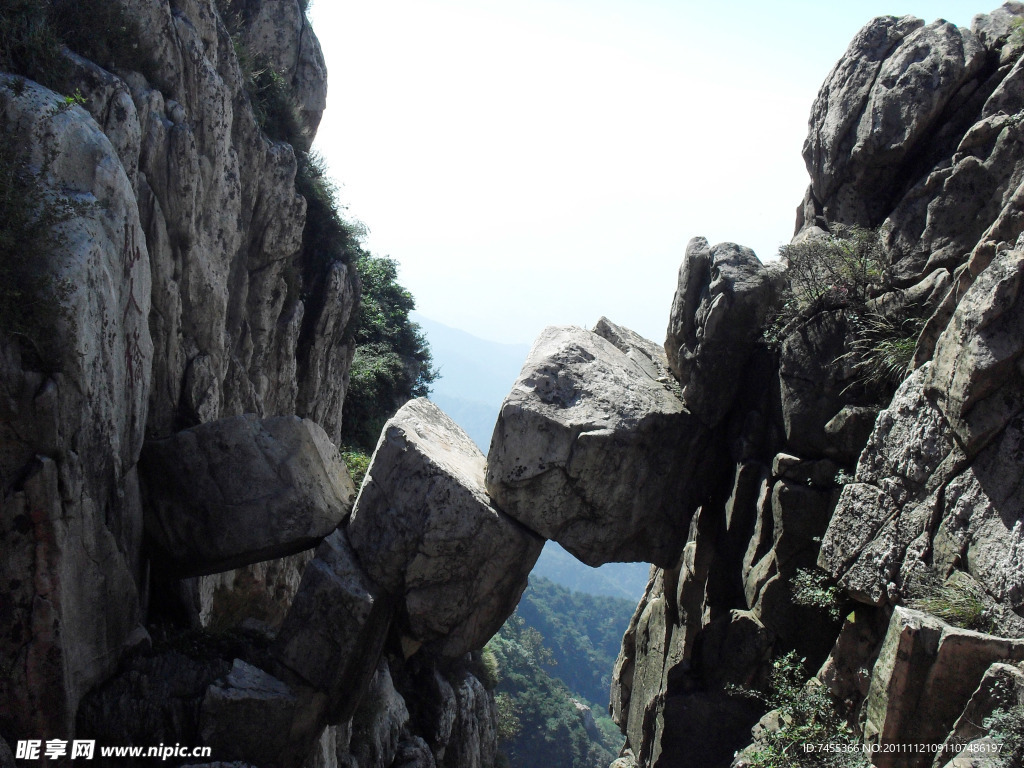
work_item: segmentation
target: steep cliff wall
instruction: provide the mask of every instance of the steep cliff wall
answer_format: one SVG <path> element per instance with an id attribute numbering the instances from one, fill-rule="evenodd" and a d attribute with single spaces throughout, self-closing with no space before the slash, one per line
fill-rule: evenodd
<path id="1" fill-rule="evenodd" d="M 212 2 L 139 1 L 123 4 L 153 62 L 147 73 L 104 68 L 72 54 L 65 91 L 81 94 L 81 106 L 19 77 L 5 77 L 0 91 L 5 139 L 16 143 L 19 161 L 40 175 L 48 194 L 80 204 L 74 215 L 60 225 L 65 245 L 51 254 L 48 269 L 71 288 L 64 312 L 53 312 L 59 343 L 39 353 L 25 336 L 6 335 L 2 341 L 4 412 L 2 543 L 5 601 L 0 635 L 5 663 L 0 701 L 0 722 L 7 737 L 44 737 L 70 733 L 80 697 L 113 670 L 130 634 L 145 617 L 152 578 L 142 547 L 143 518 L 137 465 L 143 441 L 236 413 L 313 415 L 337 441 L 350 347 L 344 335 L 358 289 L 352 268 L 337 262 L 313 295 L 296 283 L 306 201 L 295 190 L 296 154 L 289 144 L 268 140 L 256 121 L 231 36 Z M 316 39 L 296 0 L 262 3 L 245 28 L 246 44 L 292 81 L 310 136 L 324 107 L 325 71 Z M 307 305 L 318 315 L 303 324 Z"/>
<path id="2" fill-rule="evenodd" d="M 826 80 L 813 106 L 804 153 L 812 183 L 798 212 L 797 236 L 784 261 L 783 281 L 808 280 L 814 243 L 823 244 L 845 224 L 879 229 L 879 244 L 861 257 L 877 261 L 861 284 L 835 268 L 843 253 L 834 253 L 822 291 L 798 315 L 784 313 L 769 332 L 775 351 L 762 347 L 732 364 L 731 382 L 747 382 L 739 392 L 708 376 L 700 355 L 701 317 L 709 328 L 723 327 L 699 308 L 699 297 L 729 296 L 716 307 L 738 336 L 764 327 L 733 308 L 757 293 L 747 278 L 695 239 L 683 264 L 666 349 L 683 349 L 676 365 L 689 404 L 706 413 L 727 441 L 725 478 L 697 509 L 681 559 L 654 577 L 624 640 L 612 692 L 612 712 L 628 736 L 631 753 L 622 764 L 648 766 L 727 765 L 761 711 L 725 686 L 765 686 L 772 659 L 793 648 L 836 694 L 838 711 L 868 743 L 943 743 L 991 662 L 1020 659 L 1019 641 L 995 651 L 981 639 L 963 641 L 963 656 L 901 646 L 917 624 L 893 606 L 916 605 L 952 574 L 967 573 L 966 589 L 988 612 L 987 630 L 1020 638 L 1024 613 L 1020 545 L 1024 509 L 1014 494 L 1020 470 L 1016 418 L 1021 409 L 1017 274 L 1024 259 L 1024 156 L 1022 68 L 1021 3 L 1009 3 L 965 28 L 907 17 L 876 18 L 861 31 Z M 903 343 L 912 374 L 895 394 L 869 375 L 886 364 L 883 344 Z M 839 585 L 837 614 L 816 607 L 806 579 L 818 566 Z M 875 765 L 942 765 L 954 755 L 874 756 Z M 895 679 L 943 679 L 943 693 L 896 690 Z M 736 763 L 749 763 L 765 739 Z M 700 277 L 712 265 L 719 275 Z M 816 582 L 820 598 L 829 585 Z"/>

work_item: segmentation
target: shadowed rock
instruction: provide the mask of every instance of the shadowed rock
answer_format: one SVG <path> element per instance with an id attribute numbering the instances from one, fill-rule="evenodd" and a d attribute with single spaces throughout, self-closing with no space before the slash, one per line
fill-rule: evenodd
<path id="1" fill-rule="evenodd" d="M 342 722 L 351 716 L 370 682 L 380 656 L 393 613 L 393 607 L 380 588 L 362 570 L 343 529 L 338 529 L 323 541 L 304 573 L 300 587 L 273 646 L 274 655 L 286 666 L 319 691 L 327 694 L 327 713 L 331 722 Z"/>
<path id="2" fill-rule="evenodd" d="M 650 370 L 599 335 L 574 326 L 548 327 L 536 340 L 517 380 L 503 404 L 488 455 L 487 488 L 494 501 L 511 516 L 558 543 L 592 567 L 611 561 L 645 561 L 665 565 L 675 561 L 685 542 L 691 510 L 687 508 L 687 494 L 705 431 L 670 385 L 651 377 Z"/>
<path id="3" fill-rule="evenodd" d="M 228 674 L 212 683 L 207 690 L 200 709 L 200 723 L 202 743 L 210 747 L 213 754 L 225 759 L 242 760 L 261 765 L 300 766 L 317 730 L 315 717 L 310 716 L 320 704 L 308 689 L 297 691 L 261 669 L 236 658 Z"/>
<path id="4" fill-rule="evenodd" d="M 317 424 L 291 416 L 261 420 L 251 414 L 213 421 L 179 433 L 170 438 L 146 443 L 140 464 L 148 502 L 145 521 L 147 534 L 168 568 L 181 575 L 189 576 L 223 571 L 249 563 L 287 555 L 313 546 L 340 523 L 351 509 L 355 488 L 335 446 Z"/>
<path id="5" fill-rule="evenodd" d="M 542 548 L 543 539 L 493 506 L 484 488 L 484 457 L 468 436 L 436 406 L 424 398 L 408 402 L 386 425 L 372 458 L 348 530 L 354 548 L 370 576 L 398 599 L 403 607 L 400 630 L 414 643 L 425 643 L 446 656 L 457 657 L 484 644 L 512 612 L 527 583 L 527 577 Z"/>
<path id="6" fill-rule="evenodd" d="M 730 408 L 742 381 L 742 373 L 774 301 L 781 273 L 779 265 L 765 268 L 750 248 L 724 242 L 710 248 L 706 239 L 699 237 L 691 239 L 679 272 L 678 284 L 672 306 L 665 345 L 669 365 L 682 384 L 682 396 L 688 408 L 711 428 L 720 422 Z"/>

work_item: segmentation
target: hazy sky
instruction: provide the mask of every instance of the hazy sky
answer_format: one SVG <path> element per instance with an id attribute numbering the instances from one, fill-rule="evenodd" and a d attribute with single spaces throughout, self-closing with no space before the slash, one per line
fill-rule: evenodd
<path id="1" fill-rule="evenodd" d="M 766 261 L 792 236 L 796 209 L 808 182 L 800 152 L 810 107 L 818 88 L 857 30 L 874 15 L 911 13 L 930 21 L 941 17 L 965 27 L 974 15 L 998 6 L 955 1 L 823 3 L 819 0 L 710 3 L 676 0 L 314 0 L 310 14 L 330 69 L 328 106 L 317 141 L 351 215 L 369 226 L 368 249 L 399 260 L 401 281 L 414 295 L 424 316 L 488 339 L 527 343 L 547 324 L 592 325 L 602 314 L 661 342 L 685 244 L 694 235 L 749 245 Z"/>

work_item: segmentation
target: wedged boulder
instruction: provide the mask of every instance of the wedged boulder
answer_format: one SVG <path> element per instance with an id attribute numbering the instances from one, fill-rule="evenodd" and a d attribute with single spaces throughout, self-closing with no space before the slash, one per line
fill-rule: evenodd
<path id="1" fill-rule="evenodd" d="M 385 426 L 373 456 L 347 531 L 353 546 L 368 574 L 399 601 L 399 630 L 417 644 L 427 644 L 431 650 L 453 658 L 480 647 L 495 633 L 515 607 L 543 545 L 543 539 L 492 505 L 484 488 L 484 457 L 472 440 L 434 404 L 423 398 L 408 402 Z"/>
<path id="2" fill-rule="evenodd" d="M 210 422 L 178 433 L 171 438 L 146 442 L 140 463 L 147 503 L 145 523 L 148 536 L 164 566 L 180 576 L 191 576 L 229 570 L 246 564 L 287 555 L 315 546 L 350 513 L 355 488 L 337 449 L 317 424 L 295 417 L 278 417 L 264 420 L 250 414 Z"/>
<path id="3" fill-rule="evenodd" d="M 334 723 L 346 721 L 353 713 L 370 683 L 382 651 L 393 613 L 393 605 L 384 592 L 363 570 L 344 530 L 338 529 L 325 539 L 318 548 L 315 557 L 306 568 L 297 594 L 272 647 L 275 657 L 314 688 L 327 696 L 327 720 Z"/>
<path id="4" fill-rule="evenodd" d="M 505 398 L 493 436 L 487 462 L 486 490 L 501 509 L 545 537 L 554 540 L 592 567 L 611 561 L 638 561 L 670 566 L 677 558 L 685 541 L 692 509 L 688 503 L 698 462 L 706 457 L 707 431 L 666 383 L 652 379 L 645 368 L 603 337 L 575 326 L 548 327 L 537 339 L 510 394 Z"/>
<path id="5" fill-rule="evenodd" d="M 750 248 L 723 242 L 710 248 L 707 239 L 696 237 L 688 244 L 671 310 L 665 347 L 670 367 L 681 383 L 683 398 L 688 408 L 709 427 L 717 425 L 730 408 L 743 380 L 742 373 L 777 296 L 782 272 L 780 265 L 764 266 Z"/>
<path id="6" fill-rule="evenodd" d="M 997 661 L 1019 661 L 1024 658 L 1024 639 L 1009 640 L 951 626 L 927 614 L 898 606 L 894 611 L 873 672 L 867 700 L 864 736 L 866 745 L 907 744 L 940 744 L 951 730 L 990 666 Z M 934 754 L 909 750 L 873 753 L 874 764 L 880 768 L 895 766 L 910 768 L 930 765 Z"/>

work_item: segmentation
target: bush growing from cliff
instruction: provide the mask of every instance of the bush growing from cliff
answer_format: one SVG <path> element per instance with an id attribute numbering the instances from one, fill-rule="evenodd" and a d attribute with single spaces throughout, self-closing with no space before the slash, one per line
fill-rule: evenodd
<path id="1" fill-rule="evenodd" d="M 750 768 L 870 768 L 870 764 L 861 752 L 860 741 L 837 708 L 837 703 L 825 687 L 816 680 L 812 680 L 794 651 L 775 660 L 770 677 L 768 693 L 745 691 L 740 692 L 761 699 L 770 708 L 778 711 L 779 729 L 767 729 L 745 762 Z M 835 751 L 823 752 L 805 752 L 805 745 L 830 745 Z"/>
<path id="2" fill-rule="evenodd" d="M 812 570 L 802 568 L 797 570 L 792 582 L 794 603 L 798 605 L 817 609 L 825 612 L 832 621 L 839 621 L 843 615 L 843 608 L 845 601 L 843 592 L 833 583 L 826 573 L 816 568 Z"/>
<path id="3" fill-rule="evenodd" d="M 949 580 L 943 583 L 925 581 L 907 601 L 908 607 L 928 613 L 950 624 L 966 629 L 988 632 L 992 632 L 995 628 L 993 618 L 988 610 L 979 588 L 966 581 Z"/>
<path id="4" fill-rule="evenodd" d="M 798 310 L 820 307 L 829 308 L 836 306 L 863 306 L 869 297 L 880 291 L 887 281 L 887 259 L 877 232 L 860 227 L 836 224 L 829 235 L 783 246 L 779 250 L 780 257 L 790 262 L 786 274 L 789 290 Z"/>
<path id="5" fill-rule="evenodd" d="M 784 246 L 778 252 L 789 264 L 786 274 L 787 286 L 782 307 L 769 322 L 762 336 L 770 346 L 777 347 L 801 323 L 819 312 L 838 309 L 845 309 L 853 331 L 852 350 L 837 360 L 853 370 L 848 390 L 859 400 L 886 403 L 909 372 L 918 337 L 924 324 L 925 308 L 910 306 L 884 308 L 871 300 L 892 289 L 886 253 L 878 232 L 855 226 L 834 225 L 831 234 Z"/>
<path id="6" fill-rule="evenodd" d="M 1000 752 L 992 768 L 1017 768 L 1024 764 L 1024 703 L 1005 704 L 995 710 L 991 716 L 985 719 L 983 726 L 991 738 L 1000 745 Z"/>
<path id="7" fill-rule="evenodd" d="M 300 261 L 304 280 L 308 286 L 325 273 L 327 268 L 336 261 L 348 264 L 356 264 L 365 253 L 360 242 L 366 234 L 366 228 L 360 223 L 346 220 L 342 213 L 344 209 L 337 201 L 337 189 L 331 180 L 323 157 L 315 152 L 299 152 L 297 156 L 296 190 L 306 199 L 307 208 Z"/>
<path id="8" fill-rule="evenodd" d="M 427 340 L 419 326 L 408 318 L 415 304 L 412 294 L 400 285 L 397 278 L 397 262 L 387 257 L 377 257 L 362 251 L 356 263 L 362 286 L 360 304 L 353 323 L 356 351 L 350 371 L 350 382 L 343 408 L 343 439 L 352 444 L 372 450 L 385 423 L 408 399 L 428 395 L 430 384 L 437 378 Z"/>
<path id="9" fill-rule="evenodd" d="M 910 372 L 918 338 L 924 325 L 925 318 L 913 307 L 904 307 L 897 318 L 879 312 L 869 311 L 858 314 L 854 320 L 856 335 L 851 352 L 847 356 L 853 363 L 854 379 L 850 386 L 870 390 L 894 391 Z"/>
<path id="10" fill-rule="evenodd" d="M 833 233 L 782 246 L 778 255 L 788 263 L 781 307 L 769 321 L 763 334 L 765 340 L 772 348 L 779 345 L 795 323 L 820 311 L 839 308 L 863 309 L 868 298 L 880 290 L 886 281 L 885 254 L 876 232 L 859 227 L 835 225 Z"/>

